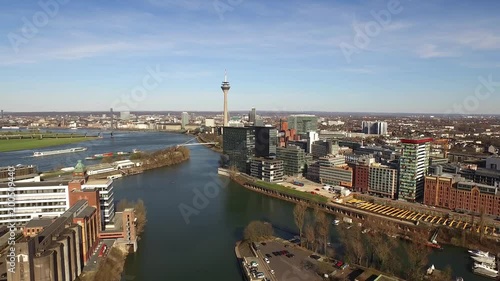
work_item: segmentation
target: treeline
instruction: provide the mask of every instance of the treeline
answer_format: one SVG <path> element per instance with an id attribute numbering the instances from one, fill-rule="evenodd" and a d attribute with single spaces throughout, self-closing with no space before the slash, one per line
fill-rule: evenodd
<path id="1" fill-rule="evenodd" d="M 317 208 L 311 208 L 306 202 L 299 202 L 293 210 L 294 220 L 299 231 L 300 245 L 310 250 L 331 258 L 341 258 L 340 252 L 343 252 L 342 258 L 348 262 L 366 268 L 373 268 L 399 277 L 409 281 L 418 281 L 423 280 L 428 266 L 428 257 L 431 249 L 425 245 L 425 237 L 429 233 L 406 230 L 406 241 L 392 238 L 393 234 L 398 233 L 398 228 L 384 220 L 375 218 L 369 218 L 362 221 L 362 225 L 355 221 L 347 227 L 345 222 L 337 227 L 342 250 L 337 253 L 335 249 L 329 246 L 330 228 L 331 220 L 329 215 Z M 452 279 L 451 266 L 446 269 L 428 276 L 426 280 L 446 281 Z"/>
<path id="2" fill-rule="evenodd" d="M 160 150 L 150 153 L 143 152 L 139 153 L 130 159 L 136 159 L 142 161 L 142 166 L 144 170 L 157 168 L 167 166 L 178 164 L 187 160 L 190 156 L 190 151 L 188 148 L 180 146 L 182 147 L 172 147 Z"/>

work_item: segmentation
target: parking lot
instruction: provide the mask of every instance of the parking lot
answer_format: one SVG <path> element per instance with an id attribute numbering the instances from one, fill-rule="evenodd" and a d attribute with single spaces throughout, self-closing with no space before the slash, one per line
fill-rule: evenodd
<path id="1" fill-rule="evenodd" d="M 307 268 L 307 261 L 314 262 L 314 260 L 309 257 L 309 253 L 301 249 L 294 246 L 294 244 L 288 243 L 283 243 L 279 241 L 270 241 L 270 242 L 259 244 L 258 249 L 259 253 L 265 257 L 267 257 L 269 261 L 269 267 L 274 271 L 274 275 L 277 280 L 301 280 L 308 281 L 321 280 L 323 279 L 312 270 Z"/>

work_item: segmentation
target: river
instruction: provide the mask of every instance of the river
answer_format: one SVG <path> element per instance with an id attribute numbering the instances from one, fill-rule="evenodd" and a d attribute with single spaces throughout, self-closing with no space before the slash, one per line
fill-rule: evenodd
<path id="1" fill-rule="evenodd" d="M 191 158 L 186 162 L 176 166 L 151 170 L 139 175 L 117 179 L 114 184 L 116 199 L 136 200 L 140 198 L 144 200 L 148 213 L 148 222 L 137 253 L 129 255 L 126 264 L 123 280 L 132 281 L 187 280 L 215 280 L 226 281 L 242 280 L 234 254 L 234 244 L 241 238 L 244 227 L 252 220 L 265 220 L 271 222 L 277 229 L 277 234 L 286 238 L 295 235 L 296 230 L 293 220 L 293 204 L 252 192 L 216 174 L 219 158 L 218 154 L 203 146 L 190 146 Z M 0 153 L 0 166 L 23 164 L 36 164 L 42 171 L 61 166 L 74 166 L 77 160 L 93 154 L 113 151 L 152 150 L 185 142 L 193 137 L 183 135 L 153 132 L 115 132 L 113 140 L 106 134 L 104 139 L 57 147 L 56 149 L 79 146 L 89 147 L 88 151 L 77 155 L 61 155 L 42 158 L 31 158 L 32 151 Z M 451 246 L 446 246 L 444 251 L 431 253 L 429 264 L 433 264 L 440 270 L 450 263 L 455 275 L 461 276 L 467 281 L 473 280 L 482 281 L 490 280 L 473 274 L 470 270 L 470 261 L 465 249 Z M 180 210 L 181 205 L 184 210 L 191 210 L 191 215 L 183 215 Z M 332 240 L 335 244 L 337 235 L 332 227 Z M 209 195 L 200 199 L 199 193 Z"/>

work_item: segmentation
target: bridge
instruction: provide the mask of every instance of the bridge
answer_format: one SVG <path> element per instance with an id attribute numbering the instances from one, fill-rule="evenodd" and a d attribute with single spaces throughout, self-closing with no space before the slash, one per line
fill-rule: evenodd
<path id="1" fill-rule="evenodd" d="M 176 148 L 183 146 L 187 146 L 204 145 L 214 145 L 219 143 L 217 142 L 208 142 L 202 143 L 198 142 L 194 143 L 190 143 L 192 142 L 190 141 L 197 140 L 197 137 L 195 137 L 181 144 L 176 145 Z"/>

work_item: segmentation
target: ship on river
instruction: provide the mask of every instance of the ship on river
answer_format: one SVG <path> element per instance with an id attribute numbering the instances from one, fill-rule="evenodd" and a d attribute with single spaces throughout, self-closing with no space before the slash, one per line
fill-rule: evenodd
<path id="1" fill-rule="evenodd" d="M 123 151 L 117 152 L 112 152 L 96 154 L 95 155 L 84 158 L 87 160 L 98 160 L 109 157 L 126 156 L 134 153 L 138 153 L 139 151 L 135 149 L 131 152 L 121 152 Z"/>
<path id="2" fill-rule="evenodd" d="M 82 152 L 87 150 L 87 148 L 83 147 L 77 147 L 73 148 L 59 150 L 47 151 L 34 152 L 33 155 L 34 157 L 38 157 L 55 155 L 69 153 Z"/>

